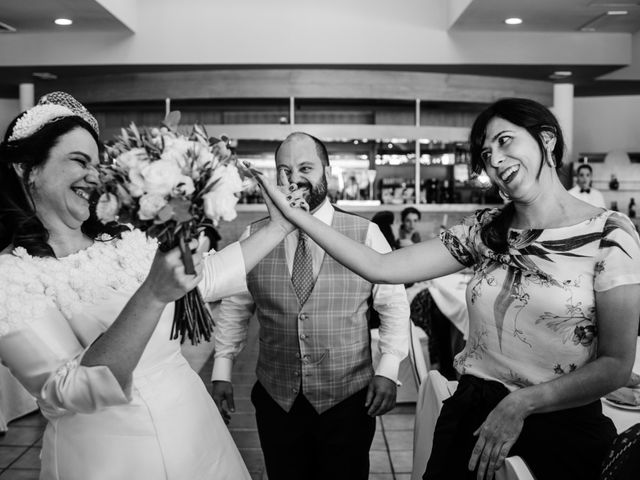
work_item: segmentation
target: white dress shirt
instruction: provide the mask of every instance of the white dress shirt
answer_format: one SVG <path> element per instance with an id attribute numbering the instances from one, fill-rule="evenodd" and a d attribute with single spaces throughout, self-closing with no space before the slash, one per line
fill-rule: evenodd
<path id="1" fill-rule="evenodd" d="M 408 353 L 410 311 L 404 285 L 374 285 L 372 290 L 373 306 L 380 316 L 380 338 L 379 347 L 382 355 L 375 373 L 396 381 L 400 362 Z M 244 292 L 224 299 L 221 303 L 214 333 L 215 351 L 215 359 L 212 375 L 212 381 L 218 380 L 231 381 L 231 373 L 234 359 L 245 346 L 249 321 L 255 309 L 255 302 L 246 287 Z M 365 245 L 381 253 L 390 252 L 391 248 L 377 226 L 370 222 L 365 241 Z M 298 240 L 297 230 L 287 236 L 284 241 L 285 255 L 289 273 L 291 273 Z M 325 253 L 310 237 L 308 243 L 311 253 L 314 278 L 318 276 Z M 326 199 L 319 209 L 314 213 L 314 217 L 326 224 L 331 225 L 335 209 Z M 248 237 L 250 233 L 250 227 L 246 228 L 240 239 Z"/>
<path id="2" fill-rule="evenodd" d="M 581 188 L 577 185 L 572 188 L 569 191 L 570 194 L 579 199 L 596 207 L 606 208 L 604 198 L 601 192 L 594 188 L 590 188 L 588 193 L 586 192 L 581 192 Z"/>

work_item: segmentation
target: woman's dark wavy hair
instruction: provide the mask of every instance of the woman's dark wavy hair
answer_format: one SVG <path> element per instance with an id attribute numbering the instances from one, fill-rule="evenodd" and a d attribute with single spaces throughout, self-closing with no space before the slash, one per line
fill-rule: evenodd
<path id="1" fill-rule="evenodd" d="M 91 134 L 101 149 L 102 145 L 96 133 L 91 126 L 78 116 L 63 117 L 45 125 L 27 138 L 12 141 L 8 140 L 16 122 L 22 114 L 9 125 L 3 141 L 0 145 L 0 251 L 10 245 L 24 247 L 30 255 L 41 257 L 55 257 L 55 253 L 48 243 L 49 233 L 36 214 L 30 197 L 28 185 L 31 171 L 47 162 L 52 147 L 56 146 L 61 136 L 77 128 L 83 128 Z M 97 218 L 94 207 L 92 207 L 90 216 L 81 227 L 83 233 L 94 240 L 99 240 L 99 235 L 106 234 L 112 237 L 118 237 L 127 227 L 114 223 L 104 225 Z M 22 178 L 16 173 L 15 166 L 20 166 L 23 170 Z"/>
<path id="2" fill-rule="evenodd" d="M 470 138 L 471 165 L 473 173 L 479 173 L 486 168 L 481 155 L 486 137 L 487 126 L 492 119 L 498 117 L 524 129 L 532 136 L 538 145 L 543 159 L 538 173 L 539 177 L 547 157 L 547 151 L 545 147 L 545 134 L 552 134 L 556 139 L 552 154 L 557 169 L 561 167 L 565 145 L 561 128 L 556 118 L 549 109 L 539 103 L 529 99 L 521 98 L 505 98 L 497 101 L 478 115 L 471 129 Z M 481 234 L 482 241 L 493 250 L 500 253 L 508 253 L 507 234 L 514 215 L 515 211 L 512 201 L 502 208 L 501 212 L 490 222 L 483 227 Z"/>

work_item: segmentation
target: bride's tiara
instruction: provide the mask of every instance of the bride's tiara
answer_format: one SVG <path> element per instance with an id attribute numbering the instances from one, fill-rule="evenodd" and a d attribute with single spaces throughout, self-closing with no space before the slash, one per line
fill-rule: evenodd
<path id="1" fill-rule="evenodd" d="M 98 136 L 99 132 L 98 123 L 91 113 L 79 102 L 75 98 L 68 94 L 63 92 L 53 92 L 43 96 L 39 99 L 38 104 L 24 112 L 15 123 L 8 141 L 14 141 L 23 139 L 32 135 L 47 124 L 61 118 L 74 116 L 79 117 L 85 121 L 94 131 Z"/>

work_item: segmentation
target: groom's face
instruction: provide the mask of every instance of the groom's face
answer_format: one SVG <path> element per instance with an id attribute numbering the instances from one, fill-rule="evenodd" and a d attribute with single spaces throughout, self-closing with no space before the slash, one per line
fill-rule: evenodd
<path id="1" fill-rule="evenodd" d="M 276 157 L 276 166 L 278 173 L 284 170 L 290 183 L 294 183 L 301 189 L 305 191 L 304 197 L 312 212 L 322 204 L 327 194 L 327 183 L 325 175 L 325 169 L 317 153 L 315 143 L 308 137 L 301 135 L 288 138 L 281 146 Z"/>

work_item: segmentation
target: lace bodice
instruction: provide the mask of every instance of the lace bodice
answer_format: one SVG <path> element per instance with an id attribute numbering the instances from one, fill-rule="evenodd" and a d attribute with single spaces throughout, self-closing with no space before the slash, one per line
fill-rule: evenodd
<path id="1" fill-rule="evenodd" d="M 15 248 L 10 254 L 0 255 L 0 337 L 5 335 L 36 319 L 49 307 L 54 307 L 68 320 L 84 306 L 104 300 L 112 291 L 131 292 L 138 288 L 147 275 L 157 247 L 157 241 L 148 238 L 139 229 L 128 232 L 124 232 L 121 239 L 97 241 L 86 249 L 62 258 L 40 257 L 33 257 L 22 247 Z"/>

